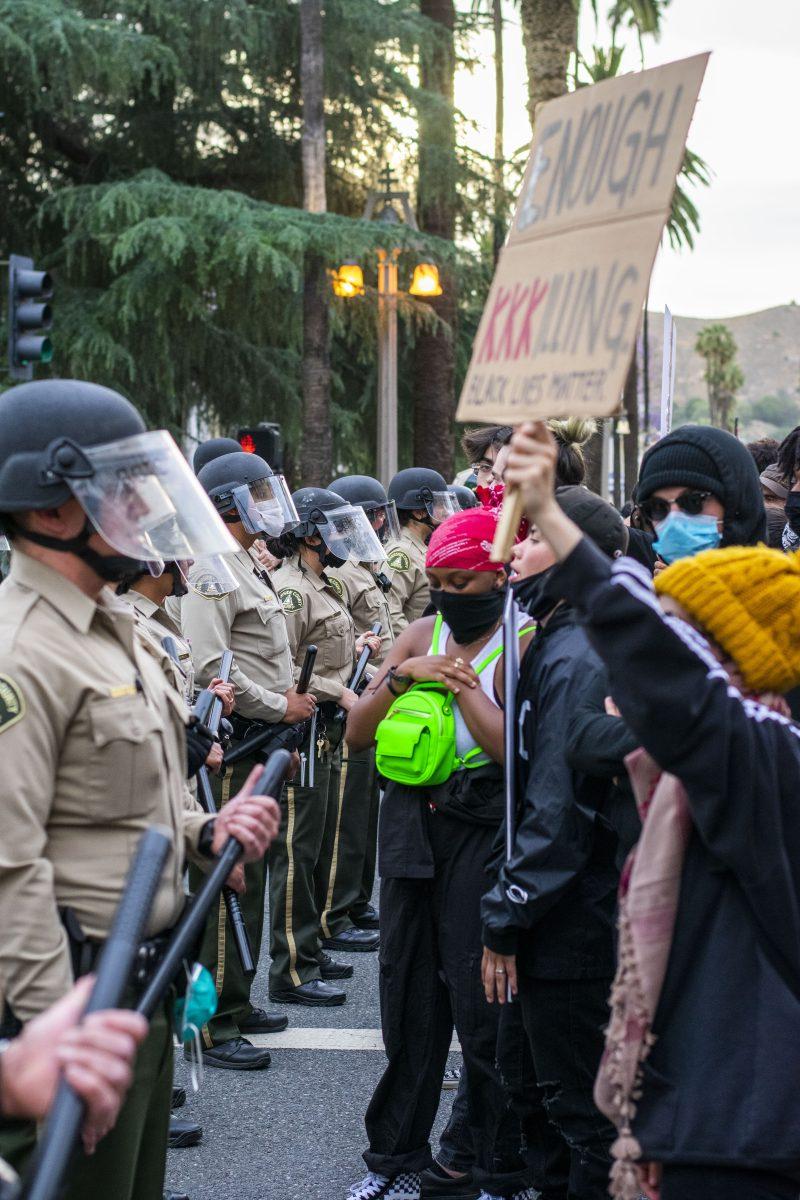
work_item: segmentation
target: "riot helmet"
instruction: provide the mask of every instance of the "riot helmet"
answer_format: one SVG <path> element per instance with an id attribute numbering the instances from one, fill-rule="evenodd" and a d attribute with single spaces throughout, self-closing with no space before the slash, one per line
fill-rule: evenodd
<path id="1" fill-rule="evenodd" d="M 239 450 L 212 459 L 199 472 L 198 479 L 217 510 L 229 522 L 241 521 L 246 531 L 252 535 L 279 536 L 286 527 L 297 523 L 298 515 L 283 476 L 273 472 L 268 463 L 258 455 Z"/>
<path id="2" fill-rule="evenodd" d="M 363 509 L 347 502 L 333 490 L 312 487 L 300 489 L 292 495 L 300 520 L 292 531 L 296 539 L 319 535 L 323 541 L 320 547 L 314 546 L 324 566 L 340 566 L 346 561 L 377 563 L 384 561 L 385 555 L 378 538 Z"/>
<path id="3" fill-rule="evenodd" d="M 350 504 L 363 509 L 382 544 L 400 536 L 400 528 L 395 503 L 388 498 L 385 488 L 379 481 L 366 475 L 351 475 L 338 478 L 330 484 L 329 489 Z"/>
<path id="4" fill-rule="evenodd" d="M 241 452 L 241 444 L 236 439 L 229 437 L 217 437 L 205 441 L 199 444 L 195 449 L 192 462 L 194 472 L 197 476 L 201 469 L 209 462 L 223 455 L 234 452 Z"/>
<path id="5" fill-rule="evenodd" d="M 459 506 L 460 510 L 464 510 L 480 506 L 480 502 L 472 489 L 464 485 L 456 484 L 448 485 L 448 490 L 451 492 Z"/>
<path id="6" fill-rule="evenodd" d="M 431 469 L 413 467 L 399 471 L 391 480 L 388 490 L 388 497 L 395 502 L 398 512 L 426 511 L 428 518 L 427 524 L 437 526 L 450 516 L 459 511 L 459 506 L 450 492 L 443 476 Z"/>
<path id="7" fill-rule="evenodd" d="M 226 552 L 236 547 L 168 431 L 147 431 L 143 419 L 131 403 L 115 391 L 83 380 L 45 380 L 16 386 L 0 396 L 0 509 L 6 528 L 50 549 L 73 554 L 85 561 L 99 576 L 113 582 L 142 562 L 156 575 L 163 571 L 164 562 Z M 58 508 L 74 497 L 87 517 L 79 535 L 65 540 L 16 525 L 13 514 Z M 87 544 L 95 531 L 119 554 L 112 556 L 102 555 Z"/>

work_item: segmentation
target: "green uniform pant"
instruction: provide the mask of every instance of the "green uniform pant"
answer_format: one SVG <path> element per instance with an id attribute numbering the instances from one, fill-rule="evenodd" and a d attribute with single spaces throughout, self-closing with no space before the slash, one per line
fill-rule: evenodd
<path id="1" fill-rule="evenodd" d="M 200 959 L 214 977 L 218 998 L 217 1013 L 201 1031 L 206 1048 L 242 1036 L 238 1024 L 253 1012 L 250 997 L 252 981 L 242 970 L 224 900 L 220 897 L 210 910 L 201 944 Z M 254 963 L 258 965 L 263 932 L 266 879 L 266 858 L 245 865 L 246 892 L 238 898 L 248 935 Z M 237 794 L 255 763 L 246 760 L 234 765 L 223 779 L 212 776 L 212 784 L 216 801 L 220 808 L 232 796 Z M 204 876 L 199 868 L 190 866 L 190 884 L 194 892 Z"/>
<path id="2" fill-rule="evenodd" d="M 284 990 L 321 977 L 317 957 L 320 947 L 320 903 L 326 892 L 335 837 L 341 775 L 341 751 L 337 748 L 315 761 L 315 787 L 300 786 L 297 776 L 294 782 L 286 785 L 281 805 L 281 829 L 270 850 L 270 875 L 269 879 L 271 942 L 270 992 Z"/>
<path id="3" fill-rule="evenodd" d="M 164 1005 L 153 1016 L 148 1035 L 137 1054 L 133 1082 L 114 1128 L 99 1144 L 92 1156 L 80 1155 L 71 1170 L 64 1200 L 162 1200 L 163 1194 L 173 1076 L 173 1048 L 171 1028 Z M 172 1005 L 175 996 L 170 988 L 168 1005 Z"/>
<path id="4" fill-rule="evenodd" d="M 381 794 L 378 775 L 374 767 L 374 756 L 373 758 L 373 770 L 370 782 L 370 804 L 367 825 L 367 837 L 361 884 L 358 896 L 349 911 L 352 918 L 364 913 L 371 904 L 376 875 L 378 826 Z"/>
<path id="5" fill-rule="evenodd" d="M 324 937 L 332 937 L 353 926 L 351 912 L 358 911 L 359 901 L 363 910 L 366 902 L 361 900 L 373 807 L 377 818 L 378 789 L 374 748 L 354 752 L 346 750 L 342 765 L 342 779 L 335 813 L 329 814 L 322 857 L 327 865 L 327 875 L 323 883 L 323 893 L 319 896 L 321 929 Z M 374 842 L 372 860 L 372 878 L 368 900 L 374 880 Z"/>

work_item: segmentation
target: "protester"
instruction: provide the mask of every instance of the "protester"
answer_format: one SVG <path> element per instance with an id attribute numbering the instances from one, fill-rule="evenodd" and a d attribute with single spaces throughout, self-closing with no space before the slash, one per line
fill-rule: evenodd
<path id="1" fill-rule="evenodd" d="M 656 533 L 655 549 L 664 563 L 722 545 L 753 545 L 765 539 L 766 521 L 761 489 L 755 464 L 745 447 L 729 432 L 710 426 L 684 425 L 672 431 L 653 445 L 642 459 L 636 491 L 636 505 L 645 525 Z"/>
<path id="2" fill-rule="evenodd" d="M 502 629 L 501 623 L 506 573 L 488 557 L 496 523 L 487 510 L 475 509 L 454 515 L 433 533 L 425 563 L 437 616 L 419 619 L 404 630 L 348 719 L 347 740 L 355 748 L 378 742 L 378 768 L 393 775 L 386 784 L 380 827 L 381 1020 L 388 1063 L 365 1114 L 370 1148 L 363 1154 L 370 1173 L 351 1189 L 351 1200 L 420 1200 L 421 1173 L 432 1165 L 429 1142 L 454 1025 L 461 1044 L 467 1084 L 467 1118 L 474 1157 L 474 1178 L 482 1197 L 530 1197 L 519 1155 L 519 1126 L 502 1092 L 495 1064 L 498 1015 L 484 1002 L 481 988 L 479 903 L 492 844 L 503 815 Z M 440 742 L 441 773 L 415 784 L 402 783 L 405 754 L 416 738 L 399 711 L 394 725 L 390 713 L 414 687 L 417 704 L 431 682 L 442 705 L 451 694 L 454 723 Z M 519 621 L 520 653 L 524 658 L 530 639 L 531 625 L 523 615 Z"/>
<path id="3" fill-rule="evenodd" d="M 760 476 L 760 480 L 767 519 L 767 543 L 771 548 L 782 549 L 782 537 L 786 521 L 785 505 L 788 499 L 790 482 L 783 475 L 777 463 L 765 467 Z"/>
<path id="4" fill-rule="evenodd" d="M 550 1120 L 568 1151 L 568 1193 L 584 1200 L 601 1200 L 605 1196 L 613 1128 L 597 1114 L 590 1085 L 602 1051 L 601 1029 L 607 1017 L 607 997 L 614 969 L 613 933 L 617 882 L 617 840 L 603 812 L 610 789 L 608 781 L 573 773 L 565 759 L 569 721 L 591 677 L 601 669 L 573 610 L 552 585 L 555 558 L 535 524 L 526 544 L 515 552 L 514 564 L 522 576 L 514 585 L 519 602 L 538 623 L 535 640 L 521 667 L 517 696 L 519 740 L 517 783 L 519 814 L 511 860 L 502 870 L 501 879 L 483 899 L 483 976 L 487 999 L 505 1003 L 505 978 L 518 998 L 533 1057 L 535 1080 Z M 623 554 L 629 532 L 617 510 L 584 487 L 557 488 L 557 502 L 610 558 Z M 546 1196 L 558 1196 L 557 1181 L 550 1175 L 533 1180 Z"/>
<path id="5" fill-rule="evenodd" d="M 474 487 L 486 488 L 501 480 L 501 476 L 494 472 L 494 463 L 499 450 L 509 442 L 513 431 L 511 426 L 503 425 L 490 425 L 466 430 L 462 436 L 461 443 L 463 451 L 470 465 L 475 482 Z"/>
<path id="6" fill-rule="evenodd" d="M 779 445 L 777 439 L 766 437 L 746 444 L 746 448 L 753 459 L 760 475 L 767 469 L 778 461 Z"/>
<path id="7" fill-rule="evenodd" d="M 782 545 L 785 550 L 794 550 L 800 547 L 800 426 L 796 426 L 781 443 L 777 463 L 782 479 L 786 481 L 789 491 L 785 498 L 785 509 L 786 523 L 782 538 Z"/>
<path id="8" fill-rule="evenodd" d="M 647 574 L 625 559 L 612 568 L 555 503 L 553 488 L 556 451 L 543 423 L 523 425 L 515 436 L 506 477 L 522 489 L 527 511 L 559 562 L 549 584 L 579 609 L 593 648 L 608 667 L 612 695 L 643 749 L 629 763 L 644 818 L 643 834 L 623 890 L 620 957 L 607 1050 L 597 1084 L 597 1101 L 619 1126 L 611 1193 L 622 1200 L 634 1200 L 642 1183 L 649 1195 L 669 1200 L 776 1200 L 797 1196 L 800 1174 L 797 1028 L 800 1021 L 800 824 L 796 812 L 800 782 L 800 735 L 796 726 L 758 697 L 783 692 L 800 681 L 800 560 L 763 547 L 734 547 L 683 559 L 657 578 L 661 612 Z"/>

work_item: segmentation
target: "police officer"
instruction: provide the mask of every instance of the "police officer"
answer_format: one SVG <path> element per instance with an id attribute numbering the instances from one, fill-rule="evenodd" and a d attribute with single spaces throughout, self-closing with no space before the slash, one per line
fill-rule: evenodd
<path id="1" fill-rule="evenodd" d="M 390 598 L 394 638 L 409 624 L 423 615 L 430 602 L 430 596 L 425 569 L 425 559 L 427 543 L 434 528 L 460 509 L 458 503 L 449 490 L 444 479 L 438 472 L 424 468 L 408 468 L 397 473 L 391 481 L 388 490 L 388 496 L 395 504 L 401 529 L 400 537 L 389 544 L 387 556 L 388 565 L 393 571 Z"/>
<path id="2" fill-rule="evenodd" d="M 374 751 L 371 747 L 357 752 L 343 749 L 342 776 L 342 814 L 335 886 L 331 887 L 332 902 L 322 915 L 322 931 L 339 924 L 343 913 L 358 927 L 378 929 L 378 916 L 371 903 L 375 875 L 379 802 L 379 785 L 374 763 Z M 392 584 L 379 563 L 348 561 L 329 574 L 333 587 L 342 589 L 342 597 L 352 615 L 357 633 L 381 624 L 381 649 L 373 660 L 378 666 L 393 643 L 388 593 Z M 333 480 L 329 488 L 348 502 L 362 508 L 383 545 L 400 534 L 395 507 L 379 480 L 363 475 L 352 475 Z"/>
<path id="3" fill-rule="evenodd" d="M 340 496 L 323 488 L 304 488 L 292 495 L 300 519 L 291 533 L 285 533 L 277 547 L 287 556 L 273 577 L 286 615 L 295 676 L 299 675 L 308 645 L 317 645 L 318 653 L 310 687 L 321 703 L 315 728 L 302 749 L 301 781 L 287 785 L 285 811 L 270 862 L 270 904 L 272 920 L 270 995 L 276 1000 L 314 1006 L 331 1006 L 345 1003 L 345 992 L 325 980 L 344 977 L 342 966 L 320 953 L 322 949 L 376 950 L 379 936 L 373 931 L 356 929 L 345 913 L 334 926 L 320 927 L 337 877 L 341 807 L 341 744 L 344 722 L 337 719 L 337 709 L 348 710 L 357 698 L 348 686 L 357 654 L 370 641 L 377 652 L 379 641 L 366 635 L 356 638 L 353 620 L 326 570 L 353 558 L 357 561 L 380 560 L 381 546 L 363 511 L 345 503 Z"/>
<path id="4" fill-rule="evenodd" d="M 190 641 L 198 685 L 205 686 L 216 676 L 223 651 L 228 647 L 234 655 L 230 678 L 235 687 L 234 745 L 252 736 L 266 725 L 290 724 L 310 718 L 316 705 L 312 694 L 298 695 L 293 685 L 292 665 L 283 610 L 269 578 L 250 551 L 258 536 L 280 534 L 288 517 L 297 517 L 284 483 L 259 456 L 239 450 L 208 460 L 197 479 L 228 526 L 237 547 L 224 558 L 224 563 L 195 563 L 189 574 L 190 588 L 181 603 L 182 632 Z M 250 1000 L 252 981 L 244 973 L 229 932 L 224 903 L 211 910 L 200 957 L 215 977 L 219 1001 L 216 1016 L 202 1029 L 206 1065 L 247 1071 L 269 1067 L 270 1052 L 249 1042 L 246 1035 L 278 1031 L 287 1025 L 287 1017 L 253 1007 Z M 246 890 L 240 901 L 254 959 L 258 963 L 263 929 L 266 861 L 251 863 L 246 870 Z M 213 781 L 218 802 L 222 805 L 263 754 L 254 759 L 240 761 L 220 780 Z M 219 577 L 223 565 L 239 586 L 232 589 Z M 218 598 L 210 600 L 204 594 L 211 590 Z"/>
<path id="5" fill-rule="evenodd" d="M 131 856 L 143 831 L 154 822 L 171 828 L 176 842 L 159 884 L 148 932 L 148 962 L 157 962 L 167 932 L 183 911 L 183 854 L 215 854 L 231 833 L 244 843 L 247 858 L 262 855 L 272 833 L 275 804 L 243 793 L 214 821 L 185 807 L 185 732 L 183 703 L 144 640 L 136 637 L 133 614 L 105 588 L 144 563 L 218 552 L 230 545 L 228 536 L 171 437 L 165 432 L 148 433 L 136 409 L 119 394 L 88 382 L 57 380 L 18 385 L 0 396 L 0 520 L 13 548 L 11 572 L 0 588 L 0 742 L 5 770 L 14 783 L 3 799 L 3 859 L 0 868 L 0 975 L 13 1014 L 24 1023 L 60 998 L 97 959 L 121 896 Z M 136 1060 L 134 1083 L 114 1130 L 74 1170 L 68 1195 L 83 1200 L 154 1200 L 163 1187 L 172 1076 L 172 1040 L 167 1003 L 155 1016 Z"/>
<path id="6" fill-rule="evenodd" d="M 450 484 L 448 489 L 454 497 L 460 510 L 464 510 L 480 506 L 480 502 L 473 489 L 461 484 Z"/>
<path id="7" fill-rule="evenodd" d="M 193 469 L 196 475 L 211 461 L 226 454 L 242 452 L 242 447 L 238 441 L 230 437 L 216 437 L 200 443 L 195 449 L 192 462 Z"/>

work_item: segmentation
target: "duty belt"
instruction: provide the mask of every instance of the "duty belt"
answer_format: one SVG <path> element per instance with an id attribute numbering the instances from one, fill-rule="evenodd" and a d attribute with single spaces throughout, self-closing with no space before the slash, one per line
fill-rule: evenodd
<path id="1" fill-rule="evenodd" d="M 77 979 L 91 972 L 94 968 L 105 945 L 105 940 L 88 937 L 82 929 L 73 910 L 69 908 L 60 908 L 59 913 L 67 935 L 74 978 Z M 171 930 L 166 930 L 142 942 L 138 948 L 131 977 L 131 984 L 137 993 L 142 993 L 152 978 L 164 955 L 170 939 Z"/>

